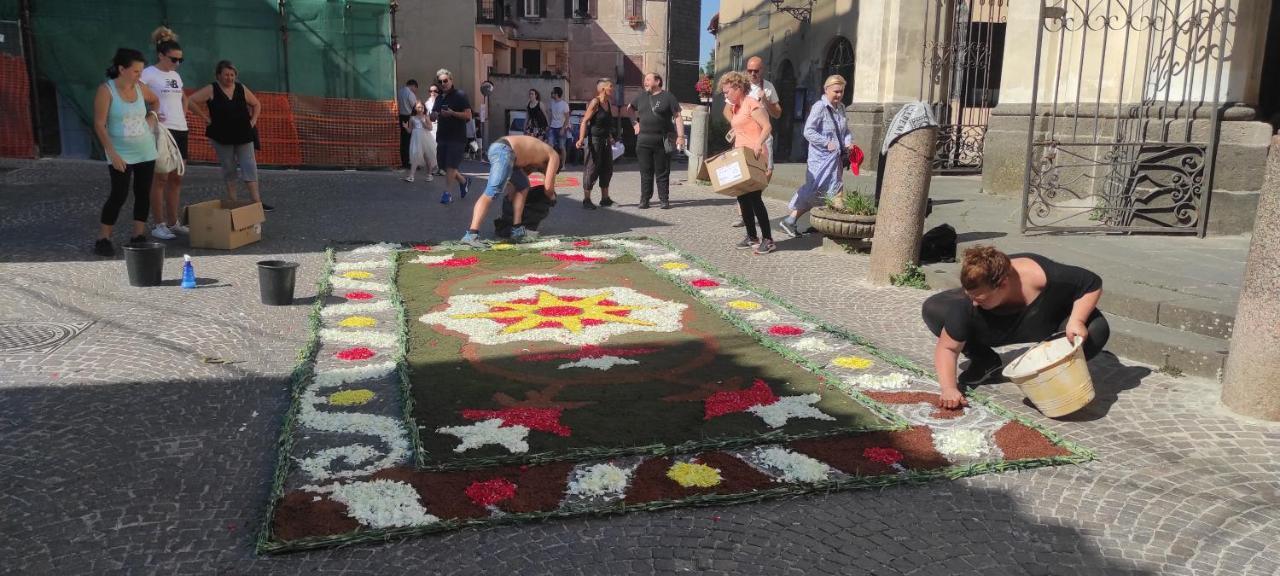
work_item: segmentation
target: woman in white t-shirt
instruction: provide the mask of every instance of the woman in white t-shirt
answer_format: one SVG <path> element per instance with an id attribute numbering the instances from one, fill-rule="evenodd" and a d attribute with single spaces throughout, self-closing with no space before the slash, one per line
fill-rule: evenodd
<path id="1" fill-rule="evenodd" d="M 141 79 L 159 98 L 159 108 L 158 113 L 160 121 L 172 134 L 184 161 L 188 158 L 188 127 L 185 114 L 186 98 L 183 81 L 177 70 L 183 59 L 183 51 L 177 41 L 177 35 L 167 27 L 161 26 L 152 33 L 152 40 L 156 48 L 157 62 L 142 72 Z M 175 172 L 165 174 L 156 173 L 151 191 L 151 205 L 152 217 L 155 223 L 150 235 L 156 238 L 166 240 L 175 238 L 175 232 L 185 234 L 189 232 L 188 228 L 179 223 L 179 194 L 183 176 Z"/>

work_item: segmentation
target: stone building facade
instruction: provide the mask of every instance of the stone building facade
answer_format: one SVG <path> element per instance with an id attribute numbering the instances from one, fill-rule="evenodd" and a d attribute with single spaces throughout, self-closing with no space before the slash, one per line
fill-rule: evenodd
<path id="1" fill-rule="evenodd" d="M 942 125 L 936 169 L 981 174 L 985 192 L 1013 196 L 1065 192 L 1061 182 L 1072 179 L 1086 182 L 1075 201 L 1078 214 L 1058 220 L 1083 227 L 1110 224 L 1108 194 L 1119 186 L 1131 199 L 1212 182 L 1212 192 L 1197 193 L 1195 205 L 1163 204 L 1144 210 L 1126 207 L 1115 228 L 1178 225 L 1174 220 L 1191 218 L 1200 233 L 1229 234 L 1248 232 L 1263 179 L 1264 161 L 1280 108 L 1280 83 L 1264 80 L 1280 75 L 1280 17 L 1267 1 L 1207 0 L 1196 3 L 1156 0 L 1097 0 L 1089 3 L 1059 0 L 1030 0 L 790 0 L 723 0 L 715 22 L 717 74 L 741 67 L 751 55 L 764 58 L 767 76 L 779 88 L 785 111 L 774 131 L 787 136 L 777 146 L 781 159 L 801 160 L 805 153 L 801 130 L 805 109 L 819 97 L 822 79 L 835 72 L 849 80 L 847 116 L 874 170 L 886 123 L 906 102 L 928 101 Z M 1184 163 L 1168 183 L 1151 175 Z M 1068 155 L 1087 167 L 1065 165 Z M 1150 158 L 1168 152 L 1163 164 Z"/>

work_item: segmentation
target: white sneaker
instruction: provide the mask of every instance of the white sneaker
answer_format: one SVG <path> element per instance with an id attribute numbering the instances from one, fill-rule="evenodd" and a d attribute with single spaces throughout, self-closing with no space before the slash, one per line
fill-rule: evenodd
<path id="1" fill-rule="evenodd" d="M 166 225 L 162 223 L 155 226 L 151 231 L 151 235 L 157 239 L 166 240 L 174 239 L 176 237 L 174 233 L 170 231 Z"/>
<path id="2" fill-rule="evenodd" d="M 179 223 L 168 226 L 169 230 L 176 233 L 184 235 L 189 235 L 189 227 L 186 226 Z"/>
<path id="3" fill-rule="evenodd" d="M 432 182 L 434 179 L 434 175 L 428 172 L 425 178 L 426 182 Z"/>

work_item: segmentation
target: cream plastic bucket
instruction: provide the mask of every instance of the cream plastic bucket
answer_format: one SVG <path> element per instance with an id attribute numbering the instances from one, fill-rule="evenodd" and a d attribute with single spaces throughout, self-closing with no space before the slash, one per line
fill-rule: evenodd
<path id="1" fill-rule="evenodd" d="M 1063 336 L 1041 343 L 1029 350 L 1004 368 L 1003 375 L 1018 385 L 1026 397 L 1047 417 L 1060 417 L 1079 410 L 1093 400 L 1096 395 L 1081 345 L 1084 339 L 1079 339 L 1074 345 Z"/>

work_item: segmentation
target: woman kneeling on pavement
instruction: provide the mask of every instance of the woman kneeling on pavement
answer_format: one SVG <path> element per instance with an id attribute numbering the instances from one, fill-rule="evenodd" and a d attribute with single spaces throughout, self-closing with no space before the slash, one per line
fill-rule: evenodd
<path id="1" fill-rule="evenodd" d="M 797 221 L 801 216 L 843 189 L 843 170 L 847 160 L 847 153 L 853 146 L 853 137 L 847 127 L 843 99 L 846 83 L 845 79 L 839 75 L 830 75 L 824 83 L 824 96 L 814 103 L 806 120 L 803 133 L 809 145 L 805 182 L 795 193 L 790 202 L 791 213 L 780 222 L 780 227 L 791 237 L 801 236 Z"/>
<path id="2" fill-rule="evenodd" d="M 748 98 L 750 83 L 746 76 L 739 72 L 729 72 L 721 77 L 720 86 L 725 95 L 726 105 L 731 115 L 731 126 L 736 147 L 752 149 L 757 157 L 764 158 L 766 153 L 764 144 L 771 132 L 770 121 L 762 104 L 754 98 Z M 737 247 L 742 248 L 754 247 L 755 254 L 765 254 L 777 250 L 772 238 L 768 213 L 762 198 L 763 188 L 737 196 L 748 236 Z M 771 175 L 772 171 L 766 171 L 766 182 Z M 758 237 L 756 230 L 757 222 L 761 231 Z"/>
<path id="3" fill-rule="evenodd" d="M 1007 255 L 991 246 L 976 246 L 965 250 L 961 274 L 961 288 L 940 292 L 927 299 L 922 306 L 923 321 L 938 338 L 934 353 L 935 368 L 941 388 L 941 403 L 944 408 L 957 408 L 968 404 L 957 385 L 971 386 L 988 381 L 1002 368 L 1002 360 L 992 347 L 1021 343 L 1036 343 L 1062 331 L 1068 339 L 1084 338 L 1083 348 L 1086 358 L 1091 359 L 1101 351 L 1110 336 L 1109 324 L 1097 307 L 1102 291 L 1102 279 L 1090 270 L 1058 263 L 1040 255 L 1027 253 Z M 969 359 L 969 366 L 956 377 L 957 361 L 961 352 Z"/>

